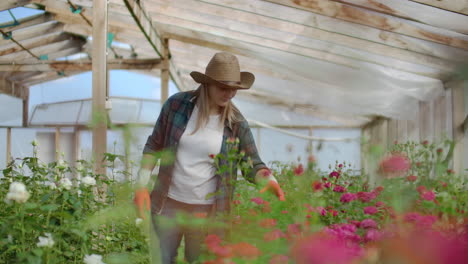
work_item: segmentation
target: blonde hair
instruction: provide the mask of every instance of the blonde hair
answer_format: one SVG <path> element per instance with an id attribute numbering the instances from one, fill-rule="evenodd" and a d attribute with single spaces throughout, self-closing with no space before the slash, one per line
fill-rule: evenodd
<path id="1" fill-rule="evenodd" d="M 209 119 L 210 113 L 209 94 L 208 89 L 208 85 L 202 83 L 198 88 L 198 93 L 197 104 L 199 112 L 198 115 L 198 119 L 196 123 L 196 126 L 194 130 L 191 134 L 195 134 L 198 129 L 207 125 Z M 229 101 L 227 105 L 221 109 L 220 127 L 227 119 L 228 126 L 232 129 L 234 123 L 240 122 L 241 118 L 240 112 L 233 102 Z"/>

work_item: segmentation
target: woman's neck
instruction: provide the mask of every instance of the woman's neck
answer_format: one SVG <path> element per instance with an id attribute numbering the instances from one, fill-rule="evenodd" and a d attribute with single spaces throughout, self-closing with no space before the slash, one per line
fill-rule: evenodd
<path id="1" fill-rule="evenodd" d="M 217 105 L 213 103 L 210 103 L 209 114 L 211 115 L 215 115 L 220 114 L 220 107 Z"/>

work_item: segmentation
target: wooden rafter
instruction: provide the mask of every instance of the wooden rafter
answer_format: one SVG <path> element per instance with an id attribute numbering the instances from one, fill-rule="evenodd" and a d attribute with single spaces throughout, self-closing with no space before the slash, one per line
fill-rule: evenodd
<path id="1" fill-rule="evenodd" d="M 30 1 L 32 0 L 2 0 L 0 3 L 0 11 L 1 11 L 18 7 L 24 6 L 32 2 Z"/>
<path id="2" fill-rule="evenodd" d="M 302 0 L 298 1 L 290 0 L 263 0 L 270 2 L 287 6 L 301 9 L 346 21 L 400 34 L 434 42 L 463 49 L 468 50 L 468 40 L 454 37 L 455 34 L 448 35 L 447 32 L 441 33 L 439 30 L 420 25 L 415 25 L 412 23 L 408 23 L 404 20 L 392 17 L 386 17 L 379 14 L 371 13 L 355 7 L 335 2 L 331 2 L 327 0 Z"/>
<path id="3" fill-rule="evenodd" d="M 7 54 L 23 51 L 25 47 L 27 49 L 31 49 L 65 40 L 72 37 L 70 35 L 60 32 L 55 32 L 36 37 L 28 40 L 20 41 L 21 46 L 17 45 L 16 43 L 12 43 L 8 45 L 0 46 L 0 56 L 9 55 Z M 1 61 L 1 56 L 0 59 Z"/>
<path id="4" fill-rule="evenodd" d="M 63 24 L 56 21 L 52 21 L 29 27 L 11 32 L 11 37 L 18 41 L 21 41 L 52 33 L 58 32 L 62 31 L 63 27 Z M 3 46 L 11 43 L 12 41 L 8 39 L 0 38 L 0 46 Z"/>
<path id="5" fill-rule="evenodd" d="M 50 54 L 56 53 L 63 50 L 74 47 L 80 47 L 85 43 L 79 39 L 67 39 L 44 45 L 28 50 L 32 53 L 38 56 L 47 55 L 48 59 L 52 59 Z M 26 51 L 20 51 L 12 53 L 0 57 L 0 62 L 9 63 L 13 61 L 17 62 L 29 59 L 31 58 L 30 53 Z M 34 60 L 38 60 L 35 57 Z"/>
<path id="6" fill-rule="evenodd" d="M 39 14 L 21 19 L 18 20 L 19 24 L 17 25 L 11 26 L 7 26 L 11 22 L 5 22 L 7 23 L 0 24 L 0 26 L 6 26 L 2 28 L 3 31 L 8 32 L 17 30 L 41 24 L 52 21 L 54 17 L 50 14 L 45 13 L 43 14 Z"/>
<path id="7" fill-rule="evenodd" d="M 463 14 L 468 15 L 468 1 L 464 0 L 409 0 L 411 1 L 436 7 L 446 10 Z"/>
<path id="8" fill-rule="evenodd" d="M 352 5 L 357 7 L 374 11 L 389 15 L 403 18 L 410 21 L 415 21 L 437 27 L 458 32 L 464 34 L 468 34 L 468 16 L 452 12 L 411 1 L 389 0 L 330 0 L 332 1 Z"/>
<path id="9" fill-rule="evenodd" d="M 35 63 L 16 63 L 0 64 L 0 71 L 12 71 L 23 72 L 27 71 L 42 72 L 49 72 L 72 71 L 91 71 L 92 60 L 81 60 L 79 61 L 43 61 Z M 116 59 L 112 60 L 108 60 L 108 69 L 122 69 L 145 70 L 157 69 L 161 67 L 161 59 Z"/>

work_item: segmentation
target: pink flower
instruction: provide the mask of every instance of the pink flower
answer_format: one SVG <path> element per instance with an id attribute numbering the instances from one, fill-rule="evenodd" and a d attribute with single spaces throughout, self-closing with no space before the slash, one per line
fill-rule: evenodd
<path id="1" fill-rule="evenodd" d="M 273 241 L 286 236 L 280 229 L 276 229 L 276 230 L 271 231 L 267 233 L 265 233 L 264 237 L 264 241 Z"/>
<path id="2" fill-rule="evenodd" d="M 323 183 L 318 181 L 315 181 L 312 183 L 312 187 L 314 192 L 319 191 L 320 191 L 324 188 Z"/>
<path id="3" fill-rule="evenodd" d="M 358 199 L 362 202 L 369 202 L 376 198 L 377 197 L 377 193 L 375 192 L 359 192 L 357 193 Z"/>
<path id="4" fill-rule="evenodd" d="M 271 228 L 275 226 L 277 222 L 277 220 L 276 219 L 268 218 L 266 219 L 261 220 L 259 224 L 260 224 L 261 227 L 267 228 Z"/>
<path id="5" fill-rule="evenodd" d="M 339 178 L 340 174 L 338 173 L 340 172 L 334 171 L 330 173 L 329 176 L 330 178 L 334 177 Z"/>
<path id="6" fill-rule="evenodd" d="M 331 182 L 326 182 L 324 185 L 325 188 L 330 188 L 331 186 Z"/>
<path id="7" fill-rule="evenodd" d="M 369 207 L 365 207 L 364 210 L 364 214 L 367 214 L 372 215 L 377 213 L 378 211 L 378 209 L 376 207 L 372 206 L 367 206 Z"/>
<path id="8" fill-rule="evenodd" d="M 426 187 L 422 185 L 420 186 L 419 186 L 415 189 L 421 194 L 427 191 Z"/>
<path id="9" fill-rule="evenodd" d="M 409 175 L 411 176 L 407 176 L 406 178 L 408 182 L 415 182 L 417 180 L 417 176 L 413 175 Z"/>
<path id="10" fill-rule="evenodd" d="M 345 241 L 333 236 L 320 234 L 316 234 L 300 239 L 295 243 L 291 249 L 291 255 L 294 260 L 294 263 L 303 264 L 308 264 L 312 263 L 317 264 L 345 264 L 354 263 L 362 254 L 362 249 L 357 245 L 351 245 Z"/>
<path id="11" fill-rule="evenodd" d="M 299 164 L 293 171 L 296 176 L 299 176 L 303 174 L 304 173 L 304 169 L 302 164 Z"/>
<path id="12" fill-rule="evenodd" d="M 385 158 L 380 162 L 379 167 L 379 171 L 386 177 L 400 177 L 406 173 L 410 168 L 411 167 L 411 163 L 409 159 L 404 155 L 399 153 L 395 153 Z"/>
<path id="13" fill-rule="evenodd" d="M 385 203 L 381 201 L 377 201 L 379 202 L 376 202 L 375 206 L 378 207 L 384 207 L 385 205 Z"/>
<path id="14" fill-rule="evenodd" d="M 427 191 L 422 193 L 421 196 L 421 198 L 428 201 L 432 201 L 434 200 L 436 196 L 434 192 L 435 191 L 430 190 L 432 191 Z"/>
<path id="15" fill-rule="evenodd" d="M 287 214 L 289 212 L 286 210 L 281 211 L 282 214 Z"/>
<path id="16" fill-rule="evenodd" d="M 265 203 L 265 202 L 262 198 L 258 197 L 254 197 L 256 198 L 251 198 L 251 201 L 257 204 L 257 205 L 261 205 Z"/>
<path id="17" fill-rule="evenodd" d="M 333 191 L 337 192 L 341 192 L 342 193 L 346 191 L 346 190 L 347 189 L 342 186 L 338 185 L 334 187 L 333 190 Z"/>
<path id="18" fill-rule="evenodd" d="M 338 167 L 341 168 L 343 167 L 343 164 L 339 164 Z"/>
<path id="19" fill-rule="evenodd" d="M 288 263 L 289 261 L 289 257 L 285 255 L 275 255 L 270 259 L 269 264 L 281 264 Z"/>
<path id="20" fill-rule="evenodd" d="M 317 213 L 318 212 L 323 216 L 325 216 L 327 212 L 326 209 L 320 206 L 316 208 Z"/>
<path id="21" fill-rule="evenodd" d="M 291 239 L 297 236 L 301 233 L 301 225 L 296 223 L 297 224 L 289 224 L 287 228 L 287 237 Z"/>
<path id="22" fill-rule="evenodd" d="M 353 193 L 345 193 L 341 196 L 340 201 L 343 203 L 347 203 L 357 199 L 357 195 Z"/>
<path id="23" fill-rule="evenodd" d="M 373 228 L 377 228 L 377 224 L 373 219 L 367 218 L 369 219 L 365 219 L 361 221 L 359 227 L 362 228 L 366 229 Z"/>
<path id="24" fill-rule="evenodd" d="M 369 242 L 373 241 L 377 241 L 381 239 L 383 235 L 381 232 L 375 229 L 369 229 L 364 236 L 364 241 Z"/>

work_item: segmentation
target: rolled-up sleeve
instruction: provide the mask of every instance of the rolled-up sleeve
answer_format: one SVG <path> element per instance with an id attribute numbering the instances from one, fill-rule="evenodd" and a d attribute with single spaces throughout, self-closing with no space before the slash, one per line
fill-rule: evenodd
<path id="1" fill-rule="evenodd" d="M 143 154 L 153 154 L 158 151 L 162 150 L 164 148 L 165 134 L 167 126 L 168 120 L 168 116 L 170 108 L 170 100 L 166 100 L 166 102 L 164 103 L 151 135 L 148 138 L 145 145 L 143 150 Z"/>
<path id="2" fill-rule="evenodd" d="M 258 152 L 254 139 L 253 135 L 249 126 L 245 119 L 240 126 L 239 137 L 239 144 L 240 150 L 246 152 L 243 158 L 243 162 L 247 162 L 249 157 L 251 159 L 253 167 L 251 171 L 246 175 L 242 172 L 245 179 L 255 184 L 255 176 L 257 172 L 261 169 L 269 169 L 261 159 Z"/>

